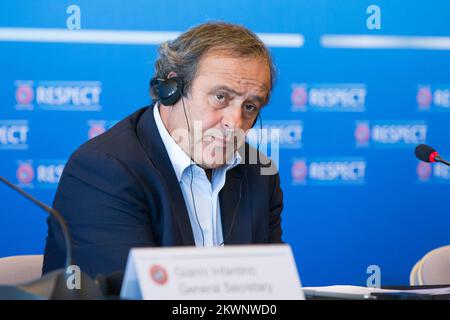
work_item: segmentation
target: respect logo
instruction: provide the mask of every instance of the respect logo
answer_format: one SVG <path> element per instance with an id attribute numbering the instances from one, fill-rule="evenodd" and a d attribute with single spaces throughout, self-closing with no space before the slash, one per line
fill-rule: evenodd
<path id="1" fill-rule="evenodd" d="M 439 85 L 419 85 L 417 89 L 416 98 L 417 105 L 418 111 L 425 112 L 446 112 L 450 111 L 450 84 L 441 84 Z"/>
<path id="2" fill-rule="evenodd" d="M 365 183 L 367 162 L 362 158 L 345 158 L 337 157 L 335 158 L 330 158 L 294 159 L 291 168 L 292 183 L 295 185 L 343 185 L 354 184 L 361 185 Z"/>
<path id="3" fill-rule="evenodd" d="M 29 124 L 27 120 L 0 120 L 0 149 L 4 149 L 15 150 L 19 149 L 21 150 L 25 150 L 29 148 L 28 141 L 28 134 L 30 130 Z"/>
<path id="4" fill-rule="evenodd" d="M 35 160 L 29 159 L 27 160 L 18 160 L 17 163 L 16 176 L 18 185 L 24 188 L 36 188 L 47 189 L 56 188 L 62 175 L 65 165 L 66 160 L 54 159 L 39 159 Z"/>
<path id="5" fill-rule="evenodd" d="M 341 83 L 331 84 L 304 84 L 292 84 L 291 89 L 291 111 L 296 112 L 318 111 L 341 112 L 364 112 L 366 108 L 366 98 L 367 92 L 365 84 L 360 83 L 354 84 Z"/>
<path id="6" fill-rule="evenodd" d="M 15 93 L 16 105 L 16 110 L 34 110 L 73 111 L 100 111 L 102 108 L 100 102 L 102 90 L 102 83 L 99 81 L 47 81 L 22 80 L 18 80 L 14 82 L 16 87 Z"/>
<path id="7" fill-rule="evenodd" d="M 372 146 L 381 147 L 408 147 L 426 142 L 428 127 L 427 123 L 423 121 L 411 121 L 356 121 L 354 133 L 356 147 L 368 147 Z"/>

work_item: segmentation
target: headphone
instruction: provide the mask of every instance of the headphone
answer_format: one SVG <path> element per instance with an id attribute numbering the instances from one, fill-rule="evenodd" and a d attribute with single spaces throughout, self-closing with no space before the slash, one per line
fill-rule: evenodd
<path id="1" fill-rule="evenodd" d="M 157 78 L 155 77 L 150 80 L 150 87 L 154 89 L 157 93 L 157 98 L 159 102 L 165 106 L 172 106 L 182 98 L 183 108 L 185 114 L 188 130 L 190 130 L 189 125 L 183 98 L 184 89 L 184 82 L 180 77 L 177 76 L 166 79 Z M 242 178 L 239 189 L 239 199 L 233 213 L 231 226 L 219 246 L 222 246 L 228 240 L 235 223 L 235 218 L 241 201 L 243 180 Z M 204 247 L 204 233 L 198 218 L 192 184 L 193 184 L 193 178 L 192 165 L 191 168 L 191 176 L 190 189 L 193 202 L 194 210 L 198 225 L 201 231 L 203 245 Z M 260 129 L 262 128 L 261 118 L 259 114 L 258 115 L 251 127 L 253 127 L 259 119 Z M 257 150 L 259 151 L 259 138 Z"/>
<path id="2" fill-rule="evenodd" d="M 166 79 L 152 78 L 150 82 L 150 87 L 156 90 L 158 98 L 162 105 L 169 106 L 174 105 L 181 97 L 183 92 L 184 86 L 183 80 L 179 77 L 175 76 L 177 77 L 173 77 Z"/>

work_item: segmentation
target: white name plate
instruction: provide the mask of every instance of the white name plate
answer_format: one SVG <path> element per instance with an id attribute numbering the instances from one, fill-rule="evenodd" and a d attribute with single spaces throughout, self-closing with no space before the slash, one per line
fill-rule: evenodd
<path id="1" fill-rule="evenodd" d="M 253 300 L 262 299 L 266 300 L 283 299 L 304 299 L 303 293 L 294 258 L 290 246 L 284 245 L 277 245 L 230 246 L 206 248 L 187 247 L 167 248 L 140 248 L 131 250 L 128 259 L 120 297 L 126 299 L 169 300 L 239 300 L 246 299 Z"/>

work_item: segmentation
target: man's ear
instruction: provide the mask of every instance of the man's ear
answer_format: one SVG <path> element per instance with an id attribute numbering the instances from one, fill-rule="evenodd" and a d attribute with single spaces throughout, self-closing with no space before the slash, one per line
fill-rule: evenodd
<path id="1" fill-rule="evenodd" d="M 171 71 L 168 75 L 167 77 L 168 79 L 173 77 L 177 77 L 177 73 L 173 71 Z"/>

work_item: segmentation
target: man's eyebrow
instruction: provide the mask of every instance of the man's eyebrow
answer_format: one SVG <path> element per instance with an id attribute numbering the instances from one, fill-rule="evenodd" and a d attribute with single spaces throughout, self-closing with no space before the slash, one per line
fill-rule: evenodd
<path id="1" fill-rule="evenodd" d="M 266 104 L 267 102 L 267 97 L 263 97 L 255 95 L 254 96 L 250 96 L 250 99 L 253 100 L 254 100 L 260 103 L 261 105 L 262 106 Z"/>
<path id="2" fill-rule="evenodd" d="M 242 93 L 238 92 L 235 90 L 227 86 L 223 85 L 219 85 L 212 88 L 210 92 L 214 92 L 222 90 L 223 91 L 227 91 L 229 93 L 234 94 L 232 95 L 242 96 Z"/>
<path id="3" fill-rule="evenodd" d="M 211 93 L 214 92 L 222 90 L 237 96 L 242 96 L 243 94 L 235 90 L 234 89 L 224 85 L 219 85 L 221 86 L 216 86 L 212 88 Z M 262 97 L 258 95 L 253 95 L 249 97 L 252 100 L 258 101 L 261 105 L 264 105 L 267 101 L 267 97 Z"/>

